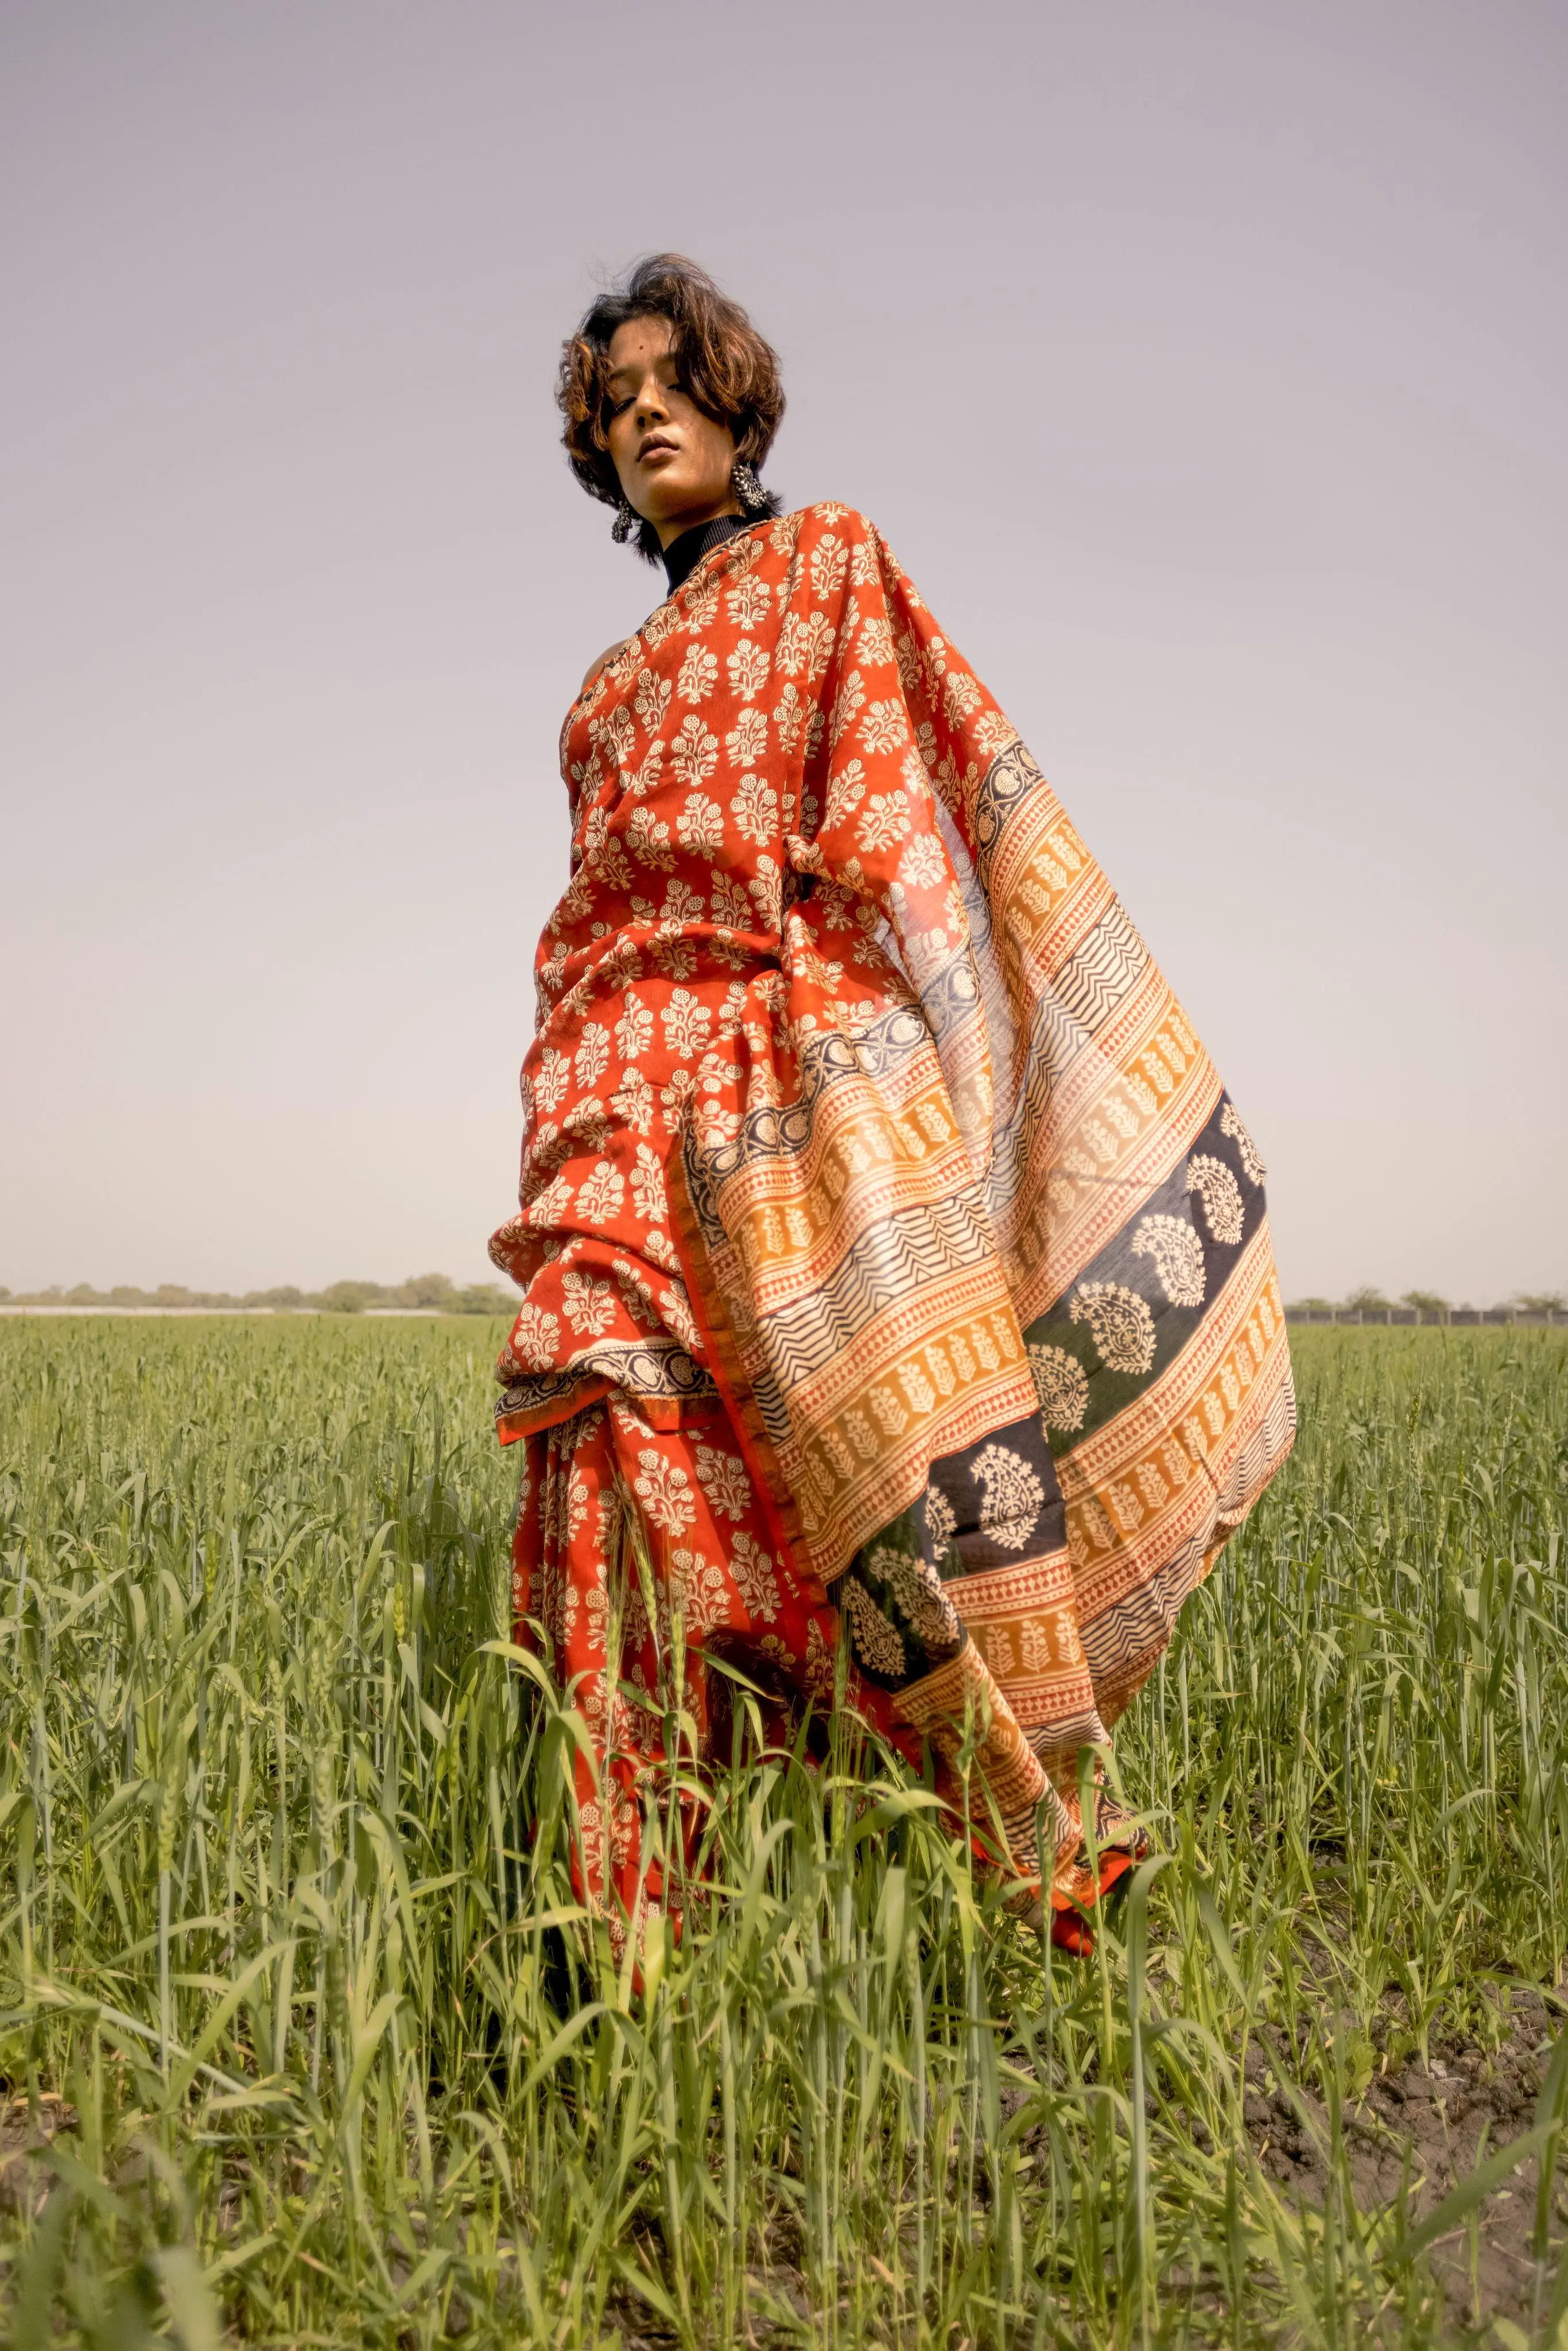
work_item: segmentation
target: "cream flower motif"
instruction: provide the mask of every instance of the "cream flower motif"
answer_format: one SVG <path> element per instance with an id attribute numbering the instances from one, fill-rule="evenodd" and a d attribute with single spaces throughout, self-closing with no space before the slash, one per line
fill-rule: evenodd
<path id="1" fill-rule="evenodd" d="M 602 722 L 591 726 L 591 735 L 597 735 L 599 746 L 613 767 L 622 766 L 629 757 L 635 739 L 635 726 L 631 712 L 621 704 Z"/>
<path id="2" fill-rule="evenodd" d="M 1080 1284 L 1070 1301 L 1069 1313 L 1074 1323 L 1087 1320 L 1096 1351 L 1108 1369 L 1133 1374 L 1145 1374 L 1153 1364 L 1155 1344 L 1155 1328 L 1149 1304 L 1135 1291 L 1112 1282 L 1084 1282 Z"/>
<path id="3" fill-rule="evenodd" d="M 769 666 L 768 655 L 763 648 L 748 638 L 742 638 L 726 660 L 732 690 L 742 701 L 749 702 L 760 691 L 768 677 Z"/>
<path id="4" fill-rule="evenodd" d="M 943 692 L 950 719 L 956 724 L 972 713 L 980 704 L 983 698 L 980 688 L 971 674 L 955 668 L 948 673 L 944 680 Z"/>
<path id="5" fill-rule="evenodd" d="M 535 1197 L 526 1211 L 525 1221 L 529 1228 L 543 1232 L 557 1224 L 564 1216 L 572 1197 L 572 1186 L 565 1176 L 559 1174 Z"/>
<path id="6" fill-rule="evenodd" d="M 682 847 L 710 861 L 718 855 L 723 847 L 724 832 L 723 816 L 719 806 L 703 791 L 693 789 L 675 819 L 676 836 Z"/>
<path id="7" fill-rule="evenodd" d="M 1213 1238 L 1222 1245 L 1238 1246 L 1243 1238 L 1244 1207 L 1239 1186 L 1231 1169 L 1219 1159 L 1196 1153 L 1187 1164 L 1186 1188 L 1199 1196 L 1206 1222 Z"/>
<path id="8" fill-rule="evenodd" d="M 1029 1543 L 1046 1498 L 1039 1479 L 1026 1460 L 1008 1447 L 994 1442 L 985 1447 L 971 1465 L 970 1474 L 981 1486 L 984 1497 L 980 1515 L 981 1528 L 988 1539 L 1004 1550 L 1021 1551 Z"/>
<path id="9" fill-rule="evenodd" d="M 634 1480 L 634 1492 L 652 1523 L 669 1534 L 680 1534 L 695 1520 L 695 1504 L 686 1472 L 676 1465 L 667 1462 L 655 1448 L 639 1450 L 639 1473 Z"/>
<path id="10" fill-rule="evenodd" d="M 520 1310 L 510 1338 L 509 1350 L 519 1369 L 525 1372 L 543 1371 L 553 1363 L 559 1338 L 559 1323 L 557 1316 L 535 1303 L 528 1302 Z"/>
<path id="11" fill-rule="evenodd" d="M 711 1009 L 685 987 L 674 988 L 669 1003 L 662 1009 L 661 1018 L 666 1048 L 684 1061 L 692 1061 L 697 1052 L 706 1047 L 712 1024 Z"/>
<path id="12" fill-rule="evenodd" d="M 947 1496 L 934 1483 L 930 1483 L 923 1498 L 925 1527 L 934 1552 L 939 1557 L 945 1554 L 956 1530 L 956 1518 Z"/>
<path id="13" fill-rule="evenodd" d="M 857 660 L 867 668 L 891 666 L 894 664 L 894 653 L 891 627 L 886 619 L 873 618 L 863 622 L 855 642 L 854 650 Z"/>
<path id="14" fill-rule="evenodd" d="M 567 1321 L 578 1336 L 597 1336 L 611 1326 L 615 1318 L 616 1309 L 613 1292 L 608 1281 L 595 1280 L 583 1271 L 568 1271 L 562 1279 L 562 1303 Z"/>
<path id="15" fill-rule="evenodd" d="M 698 1481 L 706 1495 L 716 1518 L 723 1517 L 737 1523 L 744 1516 L 751 1499 L 751 1485 L 744 1465 L 737 1456 L 700 1443 L 695 1447 L 695 1466 Z"/>
<path id="16" fill-rule="evenodd" d="M 840 823 L 860 802 L 864 796 L 868 781 L 862 761 L 852 757 L 829 777 L 824 820 L 830 827 Z"/>
<path id="17" fill-rule="evenodd" d="M 601 1159 L 580 1188 L 578 1201 L 579 1211 L 591 1224 L 606 1225 L 622 1211 L 626 1184 L 621 1172 L 607 1159 Z"/>
<path id="18" fill-rule="evenodd" d="M 698 1634 L 722 1620 L 727 1614 L 728 1587 L 723 1570 L 701 1553 L 677 1547 L 671 1552 L 672 1599 L 692 1634 Z"/>
<path id="19" fill-rule="evenodd" d="M 1265 1180 L 1267 1170 L 1254 1142 L 1233 1104 L 1228 1102 L 1221 1113 L 1220 1131 L 1235 1142 L 1244 1171 L 1250 1182 L 1258 1186 Z"/>
<path id="20" fill-rule="evenodd" d="M 637 1144 L 636 1164 L 632 1172 L 632 1187 L 635 1212 L 644 1222 L 651 1225 L 663 1224 L 668 1218 L 668 1207 L 663 1167 L 657 1154 L 644 1142 Z"/>
<path id="21" fill-rule="evenodd" d="M 686 633 L 699 638 L 711 628 L 717 615 L 719 597 L 718 582 L 711 577 L 686 589 L 681 600 L 686 617 L 683 624 Z"/>
<path id="22" fill-rule="evenodd" d="M 714 692 L 717 683 L 718 666 L 716 654 L 699 643 L 693 643 L 685 653 L 676 683 L 676 692 L 683 702 L 697 705 Z"/>
<path id="23" fill-rule="evenodd" d="M 1157 1213 L 1142 1218 L 1132 1243 L 1133 1254 L 1152 1259 L 1166 1297 L 1172 1304 L 1189 1307 L 1201 1306 L 1205 1295 L 1206 1279 L 1202 1243 L 1194 1228 L 1183 1218 Z"/>
<path id="24" fill-rule="evenodd" d="M 857 820 L 856 836 L 860 848 L 869 853 L 886 848 L 911 831 L 912 817 L 907 798 L 902 791 L 886 794 L 873 794 Z"/>
<path id="25" fill-rule="evenodd" d="M 534 1094 L 539 1109 L 547 1114 L 553 1113 L 563 1099 L 570 1082 L 570 1062 L 568 1055 L 553 1048 L 545 1048 L 533 1080 Z"/>
<path id="26" fill-rule="evenodd" d="M 663 739 L 655 739 L 649 747 L 640 766 L 633 770 L 629 768 L 622 771 L 624 789 L 632 798 L 643 798 L 661 783 L 664 747 Z"/>
<path id="27" fill-rule="evenodd" d="M 848 567 L 849 554 L 846 545 L 830 531 L 824 534 L 811 552 L 810 566 L 812 595 L 820 602 L 825 601 L 836 593 L 842 585 Z"/>
<path id="28" fill-rule="evenodd" d="M 920 1641 L 929 1649 L 955 1646 L 961 1640 L 962 1627 L 958 1615 L 936 1573 L 922 1560 L 886 1545 L 876 1546 L 869 1555 L 867 1565 L 888 1586 Z"/>
<path id="29" fill-rule="evenodd" d="M 901 1677 L 906 1672 L 906 1654 L 899 1632 L 877 1606 L 871 1594 L 853 1574 L 845 1575 L 840 1589 L 841 1603 L 850 1621 L 853 1646 L 862 1662 L 873 1671 L 892 1678 Z"/>
<path id="30" fill-rule="evenodd" d="M 672 682 L 667 678 L 661 678 L 651 669 L 644 668 L 638 679 L 634 695 L 634 709 L 645 730 L 652 733 L 663 724 L 668 711 L 672 692 Z"/>
<path id="31" fill-rule="evenodd" d="M 755 1622 L 772 1623 L 778 1614 L 779 1593 L 775 1568 L 771 1556 L 743 1529 L 738 1529 L 731 1540 L 730 1571 L 745 1605 Z M 702 1475 L 701 1456 L 699 1452 L 697 1474 Z"/>
<path id="32" fill-rule="evenodd" d="M 778 821 L 778 797 L 773 786 L 761 777 L 749 775 L 742 778 L 729 805 L 737 828 L 745 838 L 759 845 L 770 839 Z"/>
<path id="33" fill-rule="evenodd" d="M 861 718 L 857 731 L 858 739 L 867 751 L 874 755 L 896 751 L 908 740 L 907 722 L 903 704 L 897 698 L 872 702 Z"/>
<path id="34" fill-rule="evenodd" d="M 626 1070 L 618 1091 L 611 1097 L 612 1107 L 632 1131 L 639 1135 L 651 1133 L 653 1109 L 653 1094 L 651 1083 L 640 1071 L 633 1068 Z"/>
<path id="35" fill-rule="evenodd" d="M 941 883 L 946 878 L 946 863 L 939 844 L 930 834 L 923 834 L 911 841 L 901 857 L 898 872 L 900 880 L 906 888 L 931 888 Z"/>
<path id="36" fill-rule="evenodd" d="M 671 764 L 683 785 L 693 790 L 705 782 L 716 768 L 718 757 L 718 738 L 695 713 L 684 720 L 671 748 Z"/>
<path id="37" fill-rule="evenodd" d="M 674 865 L 674 853 L 669 844 L 669 827 L 647 806 L 639 806 L 633 810 L 628 822 L 626 837 L 632 852 L 643 864 L 655 871 L 669 871 Z"/>
<path id="38" fill-rule="evenodd" d="M 756 629 L 769 611 L 770 596 L 766 585 L 756 578 L 745 577 L 730 591 L 726 601 L 730 619 L 742 630 Z"/>
<path id="39" fill-rule="evenodd" d="M 786 614 L 781 624 L 774 661 L 780 674 L 789 678 L 804 673 L 809 684 L 814 684 L 826 669 L 833 643 L 834 628 L 825 613 L 814 611 L 807 615 L 792 612 Z"/>
<path id="40" fill-rule="evenodd" d="M 731 875 L 719 871 L 715 876 L 711 901 L 716 922 L 734 929 L 751 931 L 754 922 L 753 904 L 744 887 Z"/>
<path id="41" fill-rule="evenodd" d="M 622 1061 L 634 1061 L 653 1042 L 653 1014 L 629 988 L 624 998 L 622 1012 L 615 1026 L 616 1046 Z"/>
<path id="42" fill-rule="evenodd" d="M 1028 1346 L 1029 1361 L 1043 1417 L 1049 1426 L 1066 1434 L 1082 1426 L 1088 1405 L 1088 1377 L 1082 1364 L 1069 1351 L 1055 1345 L 1034 1343 Z"/>
<path id="43" fill-rule="evenodd" d="M 829 722 L 829 738 L 831 745 L 837 746 L 865 700 L 865 688 L 858 670 L 852 670 L 841 677 Z"/>
<path id="44" fill-rule="evenodd" d="M 575 1071 L 579 1084 L 593 1085 L 608 1064 L 610 1040 L 608 1029 L 595 1022 L 587 1022 L 583 1026 L 575 1057 Z"/>
<path id="45" fill-rule="evenodd" d="M 737 725 L 726 737 L 726 749 L 730 765 L 744 769 L 754 768 L 767 751 L 768 719 L 761 710 L 749 707 L 740 713 Z"/>
<path id="46" fill-rule="evenodd" d="M 787 684 L 782 690 L 780 700 L 773 713 L 774 722 L 778 729 L 779 748 L 787 756 L 792 754 L 798 743 L 806 714 L 806 705 L 793 684 Z"/>

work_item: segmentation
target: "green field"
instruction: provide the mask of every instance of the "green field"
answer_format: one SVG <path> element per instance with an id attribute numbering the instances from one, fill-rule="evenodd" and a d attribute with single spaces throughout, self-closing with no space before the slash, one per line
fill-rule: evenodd
<path id="1" fill-rule="evenodd" d="M 1295 1459 L 1197 1598 L 1118 1745 L 1126 1792 L 1150 1814 L 1157 1855 L 1092 1965 L 1055 1957 L 997 1911 L 900 1775 L 847 1738 L 826 1776 L 746 1751 L 712 1785 L 712 1903 L 645 1997 L 618 1975 L 571 1906 L 563 1804 L 572 1723 L 503 1648 L 510 1470 L 488 1435 L 488 1324 L 216 1321 L 0 1322 L 0 2302 L 8 2342 L 356 2344 L 963 2346 L 1196 2343 L 1568 2345 L 1568 2213 L 1557 2157 L 1568 2089 L 1558 1994 L 1568 1933 L 1568 1336 L 1547 1332 L 1299 1332 L 1303 1429 Z M 570 1999 L 552 1920 L 582 1959 Z"/>

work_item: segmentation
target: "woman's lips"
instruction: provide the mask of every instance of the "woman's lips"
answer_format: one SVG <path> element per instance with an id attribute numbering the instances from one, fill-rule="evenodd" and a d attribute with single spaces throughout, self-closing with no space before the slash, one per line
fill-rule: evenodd
<path id="1" fill-rule="evenodd" d="M 672 440 L 662 438 L 651 438 L 643 444 L 639 452 L 638 462 L 645 464 L 656 458 L 666 458 L 680 455 L 678 444 Z"/>

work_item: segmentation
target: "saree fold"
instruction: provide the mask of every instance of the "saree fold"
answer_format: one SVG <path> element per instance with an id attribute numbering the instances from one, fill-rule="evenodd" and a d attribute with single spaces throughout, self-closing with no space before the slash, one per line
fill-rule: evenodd
<path id="1" fill-rule="evenodd" d="M 1166 1646 L 1177 1611 L 1284 1458 L 1294 1428 L 1291 1373 L 1256 1149 L 1165 979 L 1021 742 L 863 517 L 828 504 L 746 530 L 712 552 L 598 675 L 567 716 L 561 755 L 574 815 L 572 876 L 538 955 L 538 1030 L 523 1071 L 525 1130 L 519 1213 L 493 1238 L 492 1256 L 527 1291 L 500 1365 L 499 1434 L 528 1445 L 528 1489 L 572 1488 L 557 1432 L 603 1405 L 628 1453 L 617 1489 L 649 1519 L 638 1455 L 656 1456 L 695 1498 L 705 1457 L 725 1452 L 789 1626 L 762 1623 L 716 1524 L 659 1553 L 654 1579 L 680 1600 L 696 1671 L 711 1624 L 689 1596 L 710 1569 L 737 1612 L 715 1633 L 737 1659 L 821 1702 L 805 1644 L 849 1645 L 848 1702 L 913 1754 L 923 1741 L 983 1781 L 1001 1865 L 1030 1883 L 1042 1831 L 1061 1886 L 1082 1867 L 1076 1759 L 1107 1735 Z M 520 1511 L 517 1610 L 562 1644 L 539 1510 Z M 657 1774 L 658 1741 L 607 1708 L 598 1731 L 604 1781 Z M 578 1671 L 648 1671 L 585 1654 Z M 612 1530 L 591 1539 L 609 1590 Z"/>

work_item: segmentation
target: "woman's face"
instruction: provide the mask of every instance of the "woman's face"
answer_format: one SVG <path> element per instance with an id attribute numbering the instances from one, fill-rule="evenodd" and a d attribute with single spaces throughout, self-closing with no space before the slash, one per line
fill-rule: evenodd
<path id="1" fill-rule="evenodd" d="M 729 484 L 737 450 L 729 430 L 705 414 L 678 385 L 669 322 L 656 317 L 631 320 L 615 330 L 608 350 L 608 444 L 622 490 L 632 508 L 656 529 L 664 547 L 682 532 L 720 514 L 741 511 Z"/>

